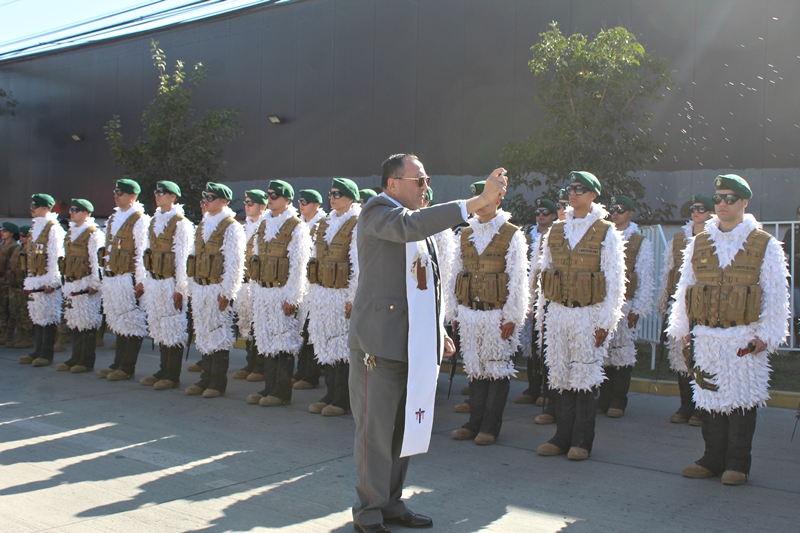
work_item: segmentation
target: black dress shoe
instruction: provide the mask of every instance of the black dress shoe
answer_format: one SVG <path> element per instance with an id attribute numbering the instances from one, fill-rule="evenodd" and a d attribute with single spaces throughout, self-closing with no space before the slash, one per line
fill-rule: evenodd
<path id="1" fill-rule="evenodd" d="M 377 524 L 373 524 L 365 526 L 360 525 L 354 522 L 354 528 L 357 532 L 362 533 L 390 533 L 392 532 L 381 523 Z"/>
<path id="2" fill-rule="evenodd" d="M 410 528 L 427 528 L 432 527 L 433 523 L 431 518 L 420 514 L 417 514 L 409 510 L 401 516 L 389 518 L 384 518 L 384 521 L 388 523 L 398 524 Z"/>

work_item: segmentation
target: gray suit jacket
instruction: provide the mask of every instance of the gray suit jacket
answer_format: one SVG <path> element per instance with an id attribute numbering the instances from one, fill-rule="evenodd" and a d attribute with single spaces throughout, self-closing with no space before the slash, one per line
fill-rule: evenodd
<path id="1" fill-rule="evenodd" d="M 422 240 L 439 232 L 463 222 L 461 208 L 458 202 L 450 202 L 413 212 L 397 206 L 385 197 L 379 196 L 368 201 L 361 211 L 357 227 L 357 239 L 359 266 L 359 279 L 351 316 L 348 346 L 379 357 L 401 361 L 407 361 L 408 322 L 405 275 L 406 243 Z"/>

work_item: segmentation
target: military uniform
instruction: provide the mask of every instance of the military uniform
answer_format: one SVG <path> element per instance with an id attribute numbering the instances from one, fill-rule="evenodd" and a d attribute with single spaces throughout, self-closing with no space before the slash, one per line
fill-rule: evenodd
<path id="1" fill-rule="evenodd" d="M 235 299 L 242 285 L 244 274 L 245 235 L 242 225 L 236 222 L 234 211 L 225 205 L 220 212 L 214 215 L 207 213 L 195 231 L 194 255 L 189 258 L 187 270 L 190 278 L 188 284 L 192 302 L 192 313 L 196 337 L 196 347 L 202 355 L 200 381 L 186 389 L 186 393 L 192 395 L 201 394 L 206 398 L 218 397 L 226 392 L 230 350 L 233 345 L 233 308 L 229 305 L 220 312 L 220 299 L 225 298 L 229 303 Z M 208 183 L 206 189 L 219 197 L 232 200 L 232 192 L 224 185 Z"/>
<path id="2" fill-rule="evenodd" d="M 156 209 L 149 225 L 148 246 L 143 258 L 146 274 L 142 304 L 147 316 L 148 328 L 153 341 L 159 345 L 160 355 L 160 368 L 154 375 L 143 378 L 140 382 L 157 390 L 166 390 L 176 387 L 180 380 L 183 350 L 188 341 L 188 317 L 187 313 L 188 299 L 186 265 L 193 246 L 194 230 L 192 223 L 185 217 L 182 205 L 174 204 L 169 211 L 163 212 L 161 206 Z M 157 186 L 164 189 L 166 193 L 180 196 L 180 190 L 175 183 L 160 181 Z M 176 309 L 174 299 L 175 292 L 182 296 L 180 308 Z"/>
<path id="3" fill-rule="evenodd" d="M 309 267 L 310 280 L 309 295 L 309 341 L 314 345 L 316 360 L 325 371 L 326 394 L 309 408 L 310 412 L 328 416 L 342 414 L 350 410 L 349 386 L 349 360 L 350 352 L 347 346 L 350 322 L 346 314 L 346 305 L 353 302 L 357 286 L 359 273 L 356 226 L 362 206 L 355 200 L 348 210 L 340 215 L 334 210 L 317 226 L 312 257 Z M 335 181 L 333 186 L 343 190 Z"/>
<path id="4" fill-rule="evenodd" d="M 527 241 L 519 228 L 509 222 L 511 214 L 498 209 L 495 217 L 483 223 L 474 215 L 468 222 L 469 226 L 460 232 L 459 248 L 453 265 L 454 281 L 447 292 L 446 309 L 455 308 L 464 367 L 470 381 L 470 420 L 451 435 L 458 440 L 474 439 L 477 444 L 492 444 L 499 435 L 502 424 L 502 417 L 510 386 L 510 378 L 517 374 L 512 359 L 519 345 L 520 333 L 529 305 Z M 506 339 L 501 338 L 501 327 L 506 324 L 514 324 L 513 333 Z M 473 194 L 481 194 L 483 187 L 483 181 L 473 185 Z"/>
<path id="5" fill-rule="evenodd" d="M 2 226 L 4 230 L 10 232 L 12 235 L 8 242 L 4 242 L 0 244 L 0 345 L 9 344 L 13 343 L 14 331 L 16 327 L 10 302 L 11 284 L 12 280 L 11 265 L 11 258 L 14 253 L 18 251 L 20 246 L 13 238 L 13 234 L 18 234 L 19 228 L 15 225 L 5 221 Z"/>
<path id="6" fill-rule="evenodd" d="M 72 332 L 72 355 L 68 360 L 57 366 L 57 370 L 78 373 L 93 370 L 96 356 L 96 332 L 103 322 L 99 257 L 106 237 L 97 226 L 93 217 L 89 216 L 79 227 L 72 221 L 64 242 L 65 256 L 61 264 L 61 270 L 64 280 L 62 291 L 66 304 L 64 313 L 67 326 Z M 73 200 L 73 206 L 91 213 L 94 208 L 87 200 Z M 90 290 L 96 292 L 89 294 Z"/>
<path id="7" fill-rule="evenodd" d="M 596 348 L 595 332 L 599 330 L 612 331 L 621 317 L 625 286 L 623 242 L 620 235 L 606 219 L 608 213 L 600 204 L 593 203 L 585 218 L 575 218 L 573 208 L 567 208 L 565 220 L 556 222 L 546 237 L 539 266 L 541 272 L 536 311 L 536 322 L 548 326 L 543 339 L 551 386 L 558 391 L 556 398 L 556 435 L 538 450 L 541 455 L 554 455 L 569 451 L 570 458 L 585 459 L 591 451 L 594 435 L 598 388 L 604 379 L 603 362 L 607 354 L 609 338 Z M 571 179 L 592 186 L 598 195 L 601 185 L 590 173 L 571 173 Z"/>
<path id="8" fill-rule="evenodd" d="M 767 405 L 770 368 L 767 353 L 776 349 L 787 337 L 789 315 L 788 270 L 784 254 L 776 239 L 760 229 L 760 225 L 752 215 L 744 214 L 743 220 L 729 232 L 720 230 L 720 219 L 714 218 L 705 223 L 705 231 L 697 235 L 687 246 L 673 305 L 670 312 L 668 334 L 675 339 L 683 339 L 691 333 L 690 354 L 692 359 L 690 372 L 694 375 L 693 391 L 695 404 L 702 410 L 705 453 L 695 464 L 683 468 L 686 477 L 708 477 L 721 474 L 723 484 L 743 484 L 750 472 L 752 439 L 755 429 L 757 408 Z M 716 177 L 716 188 L 733 190 L 740 198 L 750 199 L 752 192 L 740 176 L 726 175 Z M 760 339 L 767 348 L 759 353 L 737 354 L 752 339 Z"/>
<path id="9" fill-rule="evenodd" d="M 597 410 L 613 418 L 622 416 L 627 405 L 627 396 L 630 386 L 633 367 L 636 362 L 636 352 L 635 341 L 637 337 L 638 323 L 628 327 L 628 315 L 633 314 L 643 317 L 651 312 L 653 305 L 654 277 L 654 259 L 652 243 L 640 233 L 636 223 L 630 221 L 628 227 L 621 232 L 625 247 L 626 289 L 622 314 L 611 339 L 604 367 L 607 380 L 601 384 Z"/>
<path id="10" fill-rule="evenodd" d="M 109 328 L 116 333 L 115 359 L 109 368 L 99 370 L 97 374 L 112 381 L 129 379 L 133 377 L 143 338 L 149 335 L 145 312 L 136 296 L 135 286 L 144 283 L 146 276 L 144 261 L 144 253 L 148 246 L 148 228 L 150 224 L 150 217 L 144 214 L 144 207 L 139 201 L 134 201 L 132 206 L 123 212 L 118 206 L 107 222 L 105 229 L 105 254 L 103 258 L 104 275 L 102 286 L 103 308 Z M 126 187 L 125 192 L 137 195 L 141 188 L 136 183 L 129 180 L 117 180 L 118 187 Z"/>
<path id="11" fill-rule="evenodd" d="M 264 386 L 261 391 L 248 397 L 248 403 L 266 406 L 277 406 L 291 403 L 294 357 L 300 350 L 302 343 L 301 329 L 303 325 L 297 317 L 297 308 L 301 304 L 307 287 L 306 270 L 310 249 L 310 238 L 307 228 L 297 216 L 298 211 L 289 204 L 284 211 L 277 215 L 270 211 L 266 212 L 255 238 L 257 246 L 247 268 L 258 281 L 253 291 L 254 312 L 253 327 L 257 350 L 264 355 Z M 285 199 L 292 200 L 295 193 L 288 183 L 273 179 L 268 188 Z M 284 310 L 284 303 L 294 307 L 294 312 L 287 316 Z"/>
<path id="12" fill-rule="evenodd" d="M 34 218 L 30 234 L 26 259 L 28 274 L 24 281 L 24 288 L 30 295 L 28 310 L 33 323 L 34 351 L 30 356 L 21 358 L 20 363 L 30 363 L 34 366 L 46 366 L 51 364 L 53 360 L 57 328 L 62 316 L 62 293 L 58 290 L 61 286 L 61 278 L 58 266 L 58 259 L 64 256 L 64 240 L 65 232 L 58 223 L 56 213 L 48 212 L 45 216 Z M 39 205 L 51 207 L 56 203 L 49 195 L 34 195 L 34 203 L 37 196 L 46 200 Z M 51 292 L 44 292 L 50 289 L 56 289 Z"/>
<path id="13" fill-rule="evenodd" d="M 9 261 L 9 269 L 6 274 L 9 285 L 9 306 L 13 321 L 16 325 L 18 333 L 17 340 L 12 344 L 7 342 L 7 346 L 15 348 L 33 348 L 32 334 L 33 326 L 27 307 L 28 297 L 23 288 L 25 278 L 27 274 L 26 263 L 27 245 L 21 244 L 11 255 Z M 27 236 L 30 230 L 30 226 L 22 226 L 19 234 Z"/>

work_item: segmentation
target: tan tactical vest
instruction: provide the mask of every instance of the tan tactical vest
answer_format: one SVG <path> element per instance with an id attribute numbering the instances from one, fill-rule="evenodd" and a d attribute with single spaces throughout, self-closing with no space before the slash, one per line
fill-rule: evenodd
<path id="1" fill-rule="evenodd" d="M 135 225 L 142 216 L 141 212 L 137 211 L 132 213 L 113 236 L 111 234 L 111 224 L 107 226 L 108 231 L 106 234 L 106 248 L 109 257 L 106 265 L 106 275 L 110 277 L 135 272 L 135 243 L 133 235 L 133 230 Z"/>
<path id="2" fill-rule="evenodd" d="M 244 278 L 245 282 L 255 279 L 251 275 L 249 267 L 251 260 L 253 256 L 255 245 L 255 241 L 258 231 L 255 231 L 251 237 L 246 241 L 245 256 L 245 267 Z M 261 224 L 263 225 L 263 220 Z"/>
<path id="3" fill-rule="evenodd" d="M 593 223 L 574 249 L 570 249 L 564 230 L 564 221 L 557 221 L 550 231 L 548 244 L 552 260 L 552 268 L 542 270 L 542 288 L 544 295 L 548 300 L 570 307 L 581 307 L 603 302 L 606 295 L 605 278 L 600 266 L 601 260 L 601 246 L 607 232 L 613 226 L 610 222 L 599 220 Z"/>
<path id="4" fill-rule="evenodd" d="M 325 236 L 330 221 L 326 218 L 315 226 L 315 236 L 316 258 L 309 261 L 308 268 L 309 283 L 316 283 L 326 288 L 333 288 L 340 289 L 349 287 L 349 278 L 352 270 L 349 255 L 349 249 L 352 239 L 353 232 L 358 220 L 358 216 L 354 215 L 343 224 L 337 232 L 329 245 L 326 241 Z"/>
<path id="5" fill-rule="evenodd" d="M 288 246 L 292 238 L 292 233 L 301 221 L 298 217 L 291 217 L 284 222 L 275 237 L 268 242 L 264 242 L 265 224 L 261 225 L 256 233 L 256 240 L 258 247 L 258 255 L 252 255 L 247 267 L 252 279 L 257 280 L 261 287 L 270 288 L 284 286 L 288 280 L 289 276 Z"/>
<path id="6" fill-rule="evenodd" d="M 38 238 L 34 241 L 29 241 L 27 256 L 27 265 L 30 276 L 38 276 L 47 274 L 47 249 L 49 241 L 50 230 L 57 223 L 51 219 L 43 228 Z"/>
<path id="7" fill-rule="evenodd" d="M 76 240 L 72 241 L 68 232 L 65 238 L 65 257 L 59 258 L 58 262 L 61 273 L 65 278 L 67 282 L 72 282 L 83 278 L 91 273 L 91 268 L 89 250 L 89 244 L 91 237 L 98 229 L 94 226 L 88 226 Z"/>
<path id="8" fill-rule="evenodd" d="M 460 251 L 464 269 L 456 278 L 455 292 L 459 304 L 478 310 L 489 310 L 501 308 L 507 302 L 509 277 L 506 271 L 506 262 L 505 257 L 512 239 L 518 227 L 506 221 L 494 236 L 483 252 L 479 255 L 473 243 L 469 238 L 474 232 L 472 228 L 468 227 L 462 230 L 460 236 Z"/>
<path id="9" fill-rule="evenodd" d="M 22 288 L 26 274 L 27 267 L 26 264 L 26 249 L 22 246 L 17 246 L 12 253 L 9 260 L 9 268 L 6 275 L 6 281 L 12 288 Z"/>
<path id="10" fill-rule="evenodd" d="M 224 242 L 225 230 L 236 221 L 231 217 L 226 217 L 220 221 L 217 227 L 209 237 L 207 243 L 203 238 L 203 232 L 204 220 L 199 224 L 196 231 L 195 244 L 195 256 L 189 256 L 187 263 L 187 275 L 194 278 L 196 283 L 205 286 L 221 283 L 224 266 L 224 255 L 220 252 Z"/>
<path id="11" fill-rule="evenodd" d="M 176 213 L 169 221 L 159 236 L 155 235 L 155 216 L 151 221 L 149 232 L 149 249 L 145 251 L 143 259 L 144 267 L 154 279 L 161 280 L 175 277 L 175 254 L 173 251 L 174 237 L 179 223 L 185 218 L 182 214 Z"/>
<path id="12" fill-rule="evenodd" d="M 634 298 L 638 285 L 638 276 L 635 270 L 635 266 L 644 236 L 638 233 L 633 233 L 625 244 L 626 287 L 625 300 L 630 300 Z"/>
<path id="13" fill-rule="evenodd" d="M 682 265 L 684 251 L 688 242 L 683 231 L 682 230 L 675 234 L 672 245 L 673 268 L 668 271 L 667 278 L 667 295 L 671 300 L 675 292 L 680 279 L 680 269 Z"/>
<path id="14" fill-rule="evenodd" d="M 696 284 L 689 287 L 686 294 L 687 316 L 698 324 L 723 328 L 749 324 L 758 320 L 761 310 L 762 291 L 759 282 L 762 263 L 771 234 L 755 228 L 748 236 L 744 244 L 744 249 L 737 252 L 730 266 L 721 269 L 708 232 L 704 232 L 696 235 L 692 263 L 692 267 L 697 280 Z"/>

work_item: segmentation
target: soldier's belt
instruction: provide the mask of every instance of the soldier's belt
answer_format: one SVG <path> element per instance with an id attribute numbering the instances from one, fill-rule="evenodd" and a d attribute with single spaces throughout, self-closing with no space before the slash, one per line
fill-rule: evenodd
<path id="1" fill-rule="evenodd" d="M 502 308 L 503 304 L 496 304 L 484 302 L 476 301 L 468 302 L 461 304 L 473 310 L 481 311 L 485 311 L 494 310 Z"/>

